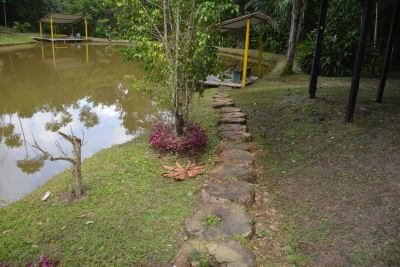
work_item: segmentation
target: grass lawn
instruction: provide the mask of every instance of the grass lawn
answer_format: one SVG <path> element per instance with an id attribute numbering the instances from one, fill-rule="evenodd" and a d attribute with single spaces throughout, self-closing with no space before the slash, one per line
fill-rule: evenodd
<path id="1" fill-rule="evenodd" d="M 160 157 L 148 147 L 146 135 L 128 143 L 107 149 L 86 160 L 83 165 L 84 184 L 87 192 L 84 197 L 71 203 L 62 202 L 64 192 L 72 189 L 67 185 L 72 178 L 69 172 L 62 173 L 26 197 L 4 209 L 0 209 L 0 263 L 24 264 L 32 260 L 37 260 L 42 253 L 63 260 L 63 266 L 103 266 L 107 265 L 126 266 L 165 266 L 169 265 L 183 242 L 182 228 L 185 220 L 191 216 L 198 202 L 197 195 L 205 179 L 201 176 L 184 182 L 177 182 L 161 177 L 162 170 L 161 163 L 174 164 L 176 157 L 172 156 Z M 195 111 L 194 118 L 209 132 L 209 146 L 197 161 L 206 164 L 207 170 L 213 164 L 215 157 L 214 149 L 217 143 L 215 128 L 217 114 L 210 108 L 211 96 L 215 90 L 205 92 L 205 98 L 194 99 Z M 46 190 L 51 190 L 51 197 L 46 203 L 39 200 Z"/>
<path id="2" fill-rule="evenodd" d="M 35 33 L 20 33 L 8 28 L 2 27 L 0 27 L 0 45 L 15 44 L 20 44 L 36 42 L 29 37 L 35 36 L 39 35 Z"/>
<path id="3" fill-rule="evenodd" d="M 265 238 L 256 239 L 252 242 L 260 262 L 267 266 L 286 265 L 307 266 L 400 266 L 400 104 L 399 80 L 388 80 L 383 105 L 374 102 L 378 81 L 374 79 L 362 80 L 353 124 L 344 124 L 344 116 L 350 84 L 350 78 L 320 78 L 317 100 L 309 100 L 308 95 L 308 75 L 295 75 L 287 77 L 261 80 L 243 90 L 232 91 L 235 102 L 249 115 L 248 125 L 260 149 L 257 158 L 257 165 L 259 172 L 258 198 L 260 202 L 255 212 L 257 219 L 264 227 Z"/>

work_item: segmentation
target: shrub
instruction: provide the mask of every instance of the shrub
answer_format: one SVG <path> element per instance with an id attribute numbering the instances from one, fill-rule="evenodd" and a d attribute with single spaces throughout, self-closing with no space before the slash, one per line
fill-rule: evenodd
<path id="1" fill-rule="evenodd" d="M 162 153 L 193 153 L 197 152 L 201 150 L 206 146 L 208 138 L 206 131 L 201 128 L 198 124 L 194 123 L 190 123 L 184 127 L 184 132 L 182 136 L 177 136 L 173 129 L 173 127 L 162 123 L 157 123 L 153 128 L 150 134 L 149 138 L 149 142 L 152 147 L 156 150 Z"/>
<path id="2" fill-rule="evenodd" d="M 335 34 L 331 35 L 328 31 L 324 36 L 321 53 L 320 70 L 320 74 L 326 76 L 343 76 L 351 74 L 351 69 L 353 65 L 354 57 L 353 51 L 355 50 L 357 39 L 357 33 L 355 32 L 342 33 L 340 37 Z M 315 37 L 315 32 L 306 37 L 308 38 L 300 44 L 297 49 L 297 61 L 300 68 L 305 72 L 309 74 L 311 70 L 313 58 Z"/>
<path id="3" fill-rule="evenodd" d="M 14 21 L 13 29 L 21 32 L 25 32 L 29 30 L 30 28 L 31 30 L 31 25 L 29 23 L 25 22 L 26 23 L 21 23 L 17 21 L 15 23 Z"/>

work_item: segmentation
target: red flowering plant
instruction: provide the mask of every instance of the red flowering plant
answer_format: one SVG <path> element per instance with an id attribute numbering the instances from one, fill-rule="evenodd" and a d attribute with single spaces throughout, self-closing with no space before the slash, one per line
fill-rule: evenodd
<path id="1" fill-rule="evenodd" d="M 182 136 L 178 136 L 174 131 L 172 126 L 161 123 L 155 124 L 150 134 L 149 138 L 149 142 L 152 147 L 156 150 L 162 153 L 195 153 L 204 149 L 207 143 L 208 136 L 205 130 L 201 128 L 198 124 L 191 122 L 184 127 Z"/>

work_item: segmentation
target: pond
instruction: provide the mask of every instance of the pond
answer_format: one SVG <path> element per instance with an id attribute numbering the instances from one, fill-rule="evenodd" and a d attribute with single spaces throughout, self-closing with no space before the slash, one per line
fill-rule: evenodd
<path id="1" fill-rule="evenodd" d="M 62 139 L 56 132 L 73 133 L 80 137 L 84 136 L 86 144 L 82 149 L 82 157 L 86 158 L 105 148 L 128 141 L 140 135 L 156 121 L 169 118 L 169 113 L 158 106 L 149 98 L 132 87 L 133 81 L 129 82 L 124 78 L 127 74 L 141 80 L 142 76 L 135 62 L 124 62 L 120 46 L 75 44 L 63 45 L 40 45 L 28 48 L 0 51 L 0 199 L 12 202 L 29 193 L 55 175 L 70 167 L 67 162 L 44 160 L 41 153 L 32 147 L 35 141 L 44 149 L 55 155 L 61 155 L 56 143 L 66 152 L 71 151 L 71 145 Z"/>

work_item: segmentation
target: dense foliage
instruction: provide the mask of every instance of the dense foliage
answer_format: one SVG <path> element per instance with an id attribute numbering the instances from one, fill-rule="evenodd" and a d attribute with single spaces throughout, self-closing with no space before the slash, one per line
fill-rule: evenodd
<path id="1" fill-rule="evenodd" d="M 184 128 L 184 132 L 182 136 L 177 136 L 172 126 L 160 123 L 157 123 L 153 128 L 149 137 L 149 142 L 152 147 L 156 150 L 162 153 L 194 153 L 200 151 L 206 147 L 208 138 L 206 131 L 201 128 L 198 124 L 194 123 L 190 123 Z"/>
<path id="2" fill-rule="evenodd" d="M 118 0 L 117 5 L 120 9 L 118 20 L 119 26 L 125 30 L 121 33 L 125 39 L 130 39 L 136 43 L 131 49 L 133 58 L 140 61 L 147 79 L 158 82 L 158 88 L 151 88 L 155 91 L 167 91 L 167 101 L 173 111 L 175 131 L 178 135 L 182 134 L 184 125 L 188 118 L 192 95 L 197 92 L 201 93 L 204 89 L 202 81 L 206 79 L 207 75 L 216 71 L 217 51 L 215 47 L 218 43 L 220 35 L 218 27 L 214 27 L 225 14 L 235 15 L 237 9 L 232 0 L 203 0 L 199 1 L 161 0 L 151 2 L 142 0 Z"/>

